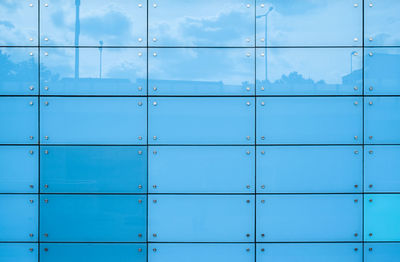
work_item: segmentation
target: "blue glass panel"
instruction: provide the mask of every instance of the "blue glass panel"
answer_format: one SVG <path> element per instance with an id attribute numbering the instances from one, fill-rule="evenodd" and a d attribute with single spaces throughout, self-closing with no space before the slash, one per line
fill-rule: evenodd
<path id="1" fill-rule="evenodd" d="M 8 1 L 2 0 L 0 3 L 0 46 L 38 46 L 38 0 L 30 0 Z"/>
<path id="2" fill-rule="evenodd" d="M 246 146 L 160 146 L 149 147 L 149 192 L 156 193 L 239 193 L 254 192 L 255 153 L 254 147 Z"/>
<path id="3" fill-rule="evenodd" d="M 366 243 L 365 246 L 364 251 L 365 257 L 364 261 L 367 262 L 396 262 L 400 261 L 400 243 Z"/>
<path id="4" fill-rule="evenodd" d="M 72 144 L 143 144 L 146 140 L 146 99 L 133 97 L 125 98 L 120 97 L 116 98 L 93 97 L 55 98 L 48 97 L 41 100 L 41 125 L 42 143 Z"/>
<path id="5" fill-rule="evenodd" d="M 396 0 L 364 0 L 365 10 L 364 20 L 365 22 L 365 37 L 364 42 L 366 46 L 391 46 L 400 45 L 400 33 L 398 29 L 400 26 L 400 2 Z"/>
<path id="6" fill-rule="evenodd" d="M 146 197 L 137 195 L 47 195 L 41 197 L 40 211 L 41 213 L 40 225 L 41 235 L 41 241 L 72 242 L 138 242 L 145 241 L 146 225 Z"/>
<path id="7" fill-rule="evenodd" d="M 149 52 L 149 94 L 154 95 L 254 95 L 254 50 L 246 48 L 163 48 L 152 48 Z"/>
<path id="8" fill-rule="evenodd" d="M 273 0 L 256 0 L 257 5 L 256 16 L 256 29 L 257 46 L 358 46 L 362 45 L 362 0 L 338 0 L 334 1 L 326 0 L 295 0 L 291 1 Z"/>
<path id="9" fill-rule="evenodd" d="M 399 172 L 400 168 L 400 146 L 365 146 L 365 169 L 364 173 L 365 181 L 364 185 L 367 192 L 400 192 L 400 176 Z"/>
<path id="10" fill-rule="evenodd" d="M 362 51 L 358 48 L 257 48 L 257 95 L 362 95 Z"/>
<path id="11" fill-rule="evenodd" d="M 0 241 L 37 241 L 38 237 L 38 199 L 37 195 L 20 195 L 14 194 L 10 195 L 4 194 L 0 196 Z"/>
<path id="12" fill-rule="evenodd" d="M 28 243 L 0 243 L 0 262 L 37 262 L 38 260 L 38 244 Z"/>
<path id="13" fill-rule="evenodd" d="M 64 243 L 60 244 L 50 243 L 45 243 L 41 245 L 41 256 L 40 261 L 43 262 L 72 262 L 70 261 L 79 262 L 146 262 L 146 244 L 97 244 L 89 243 L 91 244 L 76 243 L 72 244 Z"/>
<path id="14" fill-rule="evenodd" d="M 146 147 L 124 146 L 47 146 L 41 147 L 41 192 L 48 193 L 145 193 L 147 188 L 146 184 L 147 178 L 147 151 Z"/>
<path id="15" fill-rule="evenodd" d="M 396 144 L 400 143 L 400 97 L 366 97 L 364 104 L 365 109 L 364 126 L 365 126 L 364 131 L 365 134 L 364 139 L 366 144 Z"/>
<path id="16" fill-rule="evenodd" d="M 254 238 L 254 196 L 248 195 L 149 195 L 149 241 L 174 242 L 252 242 Z"/>
<path id="17" fill-rule="evenodd" d="M 365 93 L 369 95 L 400 95 L 400 48 L 366 48 L 365 51 L 365 66 L 364 70 L 365 80 Z"/>
<path id="18" fill-rule="evenodd" d="M 38 155 L 39 157 L 38 147 L 34 146 L 0 146 L 0 193 L 33 193 L 38 192 Z"/>
<path id="19" fill-rule="evenodd" d="M 261 195 L 257 197 L 257 241 L 264 242 L 312 242 L 316 241 L 320 242 L 331 241 L 358 241 L 362 240 L 362 197 L 359 195 L 342 194 L 336 195 L 315 195 Z"/>
<path id="20" fill-rule="evenodd" d="M 254 103 L 254 98 L 240 98 L 242 97 L 228 98 L 221 97 L 219 98 L 149 98 L 149 143 L 166 144 L 249 144 L 254 142 L 254 112 L 255 108 Z"/>
<path id="21" fill-rule="evenodd" d="M 146 95 L 146 49 L 138 48 L 41 48 L 41 94 L 48 95 Z M 76 55 L 79 56 L 79 60 L 74 59 Z"/>
<path id="22" fill-rule="evenodd" d="M 190 261 L 193 262 L 205 262 L 203 261 L 212 262 L 254 262 L 254 244 L 221 244 L 223 243 L 215 244 L 198 244 L 184 243 L 176 244 L 164 243 L 162 244 L 149 244 L 149 262 L 167 262 L 165 261 L 184 262 Z"/>
<path id="23" fill-rule="evenodd" d="M 205 0 L 192 0 L 188 1 L 174 0 L 149 0 L 149 44 L 153 46 L 250 46 L 254 45 L 254 0 L 227 0 L 221 1 Z"/>
<path id="24" fill-rule="evenodd" d="M 365 195 L 364 204 L 365 216 L 364 229 L 365 235 L 364 237 L 365 241 L 400 241 L 400 228 L 399 224 L 400 216 L 400 195 L 396 194 L 368 194 Z"/>
<path id="25" fill-rule="evenodd" d="M 0 48 L 0 95 L 38 95 L 38 53 L 37 48 Z M 1 20 L 0 22 L 0 29 L 1 27 Z M 1 8 L 2 3 L 0 3 Z"/>
<path id="26" fill-rule="evenodd" d="M 362 262 L 362 244 L 332 243 L 317 243 L 309 243 L 303 244 L 299 243 L 293 244 L 289 243 L 281 244 L 276 243 L 272 244 L 257 244 L 257 261 L 262 262 L 267 262 L 271 261 L 276 262 L 322 262 L 320 261 L 329 262 Z"/>
<path id="27" fill-rule="evenodd" d="M 362 146 L 261 146 L 257 148 L 257 192 L 264 193 L 354 193 L 362 191 Z"/>
<path id="28" fill-rule="evenodd" d="M 40 17 L 41 33 L 41 45 L 60 46 L 144 46 L 146 45 L 147 6 L 146 1 L 140 0 L 133 1 L 119 0 L 108 1 L 108 0 L 49 0 L 45 1 L 41 1 L 41 13 Z"/>
<path id="29" fill-rule="evenodd" d="M 0 97 L 0 122 L 1 126 L 0 131 L 0 144 L 30 144 L 37 143 L 38 139 L 37 135 L 38 133 L 38 98 L 32 97 Z"/>
<path id="30" fill-rule="evenodd" d="M 362 142 L 363 119 L 362 114 L 363 110 L 362 105 L 362 99 L 355 97 L 293 97 L 277 97 L 273 98 L 257 98 L 257 142 L 264 144 L 358 144 Z"/>

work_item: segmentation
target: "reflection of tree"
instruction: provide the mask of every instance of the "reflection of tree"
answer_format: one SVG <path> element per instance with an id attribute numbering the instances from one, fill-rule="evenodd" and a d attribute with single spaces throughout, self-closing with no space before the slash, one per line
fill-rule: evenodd
<path id="1" fill-rule="evenodd" d="M 23 81 L 31 81 L 35 80 L 37 76 L 36 71 L 37 73 L 37 63 L 34 58 L 14 63 L 11 59 L 11 56 L 2 52 L 2 50 L 0 50 L 0 81 L 1 85 L 5 85 L 6 83 L 13 82 L 17 83 Z"/>

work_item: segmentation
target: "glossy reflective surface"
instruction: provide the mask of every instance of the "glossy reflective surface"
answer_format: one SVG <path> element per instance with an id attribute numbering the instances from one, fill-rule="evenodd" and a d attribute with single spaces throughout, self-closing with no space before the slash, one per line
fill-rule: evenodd
<path id="1" fill-rule="evenodd" d="M 0 95 L 38 95 L 38 48 L 0 48 Z"/>
<path id="2" fill-rule="evenodd" d="M 262 242 L 291 242 L 358 241 L 362 240 L 362 198 L 358 195 L 263 195 L 257 197 L 257 241 Z"/>
<path id="3" fill-rule="evenodd" d="M 46 243 L 41 246 L 41 262 L 51 262 L 55 261 L 62 262 L 68 262 L 72 261 L 79 262 L 111 262 L 109 261 L 118 262 L 146 262 L 146 244 L 81 244 L 75 243 L 71 244 L 65 243 L 60 244 Z M 47 251 L 43 252 L 46 247 Z"/>
<path id="4" fill-rule="evenodd" d="M 400 209 L 398 208 L 400 204 L 400 194 L 386 194 L 382 195 L 378 194 L 373 195 L 371 194 L 366 194 L 364 200 L 365 210 L 365 214 L 364 229 L 365 233 L 364 240 L 367 241 L 400 241 L 400 228 L 398 224 L 400 217 Z"/>
<path id="5" fill-rule="evenodd" d="M 162 262 L 166 261 L 183 262 L 189 261 L 196 262 L 202 262 L 206 261 L 215 262 L 254 262 L 254 244 L 201 244 L 183 243 L 177 244 L 164 243 L 160 244 L 149 244 L 149 262 Z M 155 248 L 157 252 L 153 252 Z"/>
<path id="6" fill-rule="evenodd" d="M 0 193 L 38 193 L 38 155 L 38 146 L 0 146 Z"/>
<path id="7" fill-rule="evenodd" d="M 369 48 L 365 50 L 365 65 L 364 69 L 365 85 L 365 93 L 369 95 L 400 95 L 400 48 Z"/>
<path id="8" fill-rule="evenodd" d="M 347 0 L 339 0 L 335 1 L 323 0 L 318 1 L 310 0 L 296 0 L 292 1 L 270 0 L 256 0 L 257 6 L 256 15 L 257 37 L 256 46 L 358 46 L 362 45 L 362 0 L 349 1 Z"/>
<path id="9" fill-rule="evenodd" d="M 365 246 L 364 250 L 365 256 L 365 260 L 363 261 L 370 262 L 379 262 L 383 261 L 388 262 L 395 262 L 399 261 L 400 257 L 400 243 L 366 243 Z"/>
<path id="10" fill-rule="evenodd" d="M 0 262 L 11 262 L 15 261 L 22 262 L 37 262 L 38 260 L 38 244 L 28 243 L 0 243 Z"/>
<path id="11" fill-rule="evenodd" d="M 138 242 L 145 241 L 146 223 L 146 198 L 142 196 L 128 195 L 48 195 L 41 198 L 40 212 L 41 212 L 40 226 L 42 241 L 83 242 Z"/>
<path id="12" fill-rule="evenodd" d="M 400 97 L 366 97 L 364 103 L 365 111 L 364 124 L 365 126 L 364 131 L 365 135 L 364 139 L 366 144 L 396 144 L 400 143 Z"/>
<path id="13" fill-rule="evenodd" d="M 257 149 L 257 192 L 262 193 L 328 193 L 343 192 L 354 193 L 362 191 L 362 146 L 259 146 Z"/>
<path id="14" fill-rule="evenodd" d="M 41 94 L 46 95 L 146 95 L 146 49 L 138 48 L 131 48 L 127 49 L 117 48 L 41 48 Z M 75 59 L 76 54 L 80 60 Z M 63 60 L 63 63 L 58 62 Z"/>
<path id="15" fill-rule="evenodd" d="M 250 144 L 252 139 L 254 139 L 254 99 L 240 98 L 220 98 L 149 98 L 149 144 Z"/>
<path id="16" fill-rule="evenodd" d="M 225 195 L 149 195 L 149 241 L 174 242 L 252 242 L 254 230 L 254 196 Z"/>
<path id="17" fill-rule="evenodd" d="M 149 94 L 154 95 L 254 95 L 254 49 L 246 48 L 162 48 L 151 48 L 149 51 Z"/>
<path id="18" fill-rule="evenodd" d="M 146 191 L 147 169 L 147 152 L 145 147 L 126 146 L 45 146 L 41 148 L 41 192 L 50 193 L 142 193 Z"/>
<path id="19" fill-rule="evenodd" d="M 0 3 L 0 46 L 34 46 L 38 45 L 38 0 L 22 0 L 18 1 L 8 0 L 2 0 Z"/>
<path id="20" fill-rule="evenodd" d="M 257 95 L 362 95 L 362 50 L 358 48 L 271 48 L 267 49 L 258 47 L 256 56 L 257 62 Z"/>
<path id="21" fill-rule="evenodd" d="M 0 241 L 38 241 L 38 195 L 16 195 L 2 194 L 0 197 L 0 228 L 1 232 L 0 237 Z"/>
<path id="22" fill-rule="evenodd" d="M 254 169 L 255 148 L 247 146 L 151 146 L 149 150 L 149 192 L 158 193 L 243 193 L 254 192 Z"/>
<path id="23" fill-rule="evenodd" d="M 38 133 L 38 98 L 30 97 L 0 97 L 0 121 L 1 125 L 0 132 L 0 143 L 5 144 L 30 144 L 37 143 L 38 139 L 37 135 Z"/>
<path id="24" fill-rule="evenodd" d="M 147 14 L 146 1 L 141 1 L 137 0 L 133 1 L 117 0 L 112 1 L 102 0 L 49 0 L 41 2 L 40 30 L 41 34 L 41 45 L 62 46 L 146 46 L 146 26 Z"/>
<path id="25" fill-rule="evenodd" d="M 257 143 L 264 144 L 358 144 L 362 142 L 362 99 L 353 97 L 337 98 L 320 97 L 316 98 L 304 97 L 281 97 L 277 98 L 257 98 Z"/>
<path id="26" fill-rule="evenodd" d="M 287 243 L 283 244 L 276 243 L 272 244 L 257 244 L 257 261 L 266 262 L 272 261 L 277 262 L 322 262 L 320 261 L 329 262 L 335 262 L 339 261 L 348 262 L 362 262 L 362 245 L 358 243 L 354 243 L 350 244 L 346 243 L 308 243 L 304 244 L 300 243 L 292 244 Z"/>
<path id="27" fill-rule="evenodd" d="M 129 97 L 111 98 L 77 97 L 75 98 L 48 98 L 42 99 L 41 114 L 41 127 L 42 143 L 73 144 L 143 144 L 146 138 L 146 99 Z"/>
<path id="28" fill-rule="evenodd" d="M 177 0 L 149 0 L 149 45 L 156 46 L 254 46 L 254 0 L 224 0 L 226 1 L 198 0 L 183 1 Z"/>
<path id="29" fill-rule="evenodd" d="M 365 37 L 364 42 L 366 46 L 396 46 L 400 45 L 400 33 L 398 29 L 400 26 L 400 19 L 399 15 L 400 9 L 400 2 L 396 0 L 364 0 L 365 10 L 364 20 L 365 24 Z"/>

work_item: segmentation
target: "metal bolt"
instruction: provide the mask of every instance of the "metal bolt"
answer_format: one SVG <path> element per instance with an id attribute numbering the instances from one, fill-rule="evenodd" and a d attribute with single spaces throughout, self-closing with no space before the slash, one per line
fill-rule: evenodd
<path id="1" fill-rule="evenodd" d="M 261 136 L 261 140 L 265 140 L 265 136 Z"/>
<path id="2" fill-rule="evenodd" d="M 30 52 L 29 55 L 32 56 L 33 56 L 33 52 Z"/>
<path id="3" fill-rule="evenodd" d="M 34 105 L 33 101 L 31 101 L 30 100 L 29 105 L 33 106 L 31 105 Z"/>
<path id="4" fill-rule="evenodd" d="M 141 235 L 139 232 L 138 237 L 142 237 L 142 233 Z"/>
<path id="5" fill-rule="evenodd" d="M 47 237 L 48 237 L 48 233 L 45 233 L 44 236 Z"/>
<path id="6" fill-rule="evenodd" d="M 359 151 L 354 151 L 354 154 L 359 154 Z"/>
<path id="7" fill-rule="evenodd" d="M 371 52 L 370 51 L 369 56 L 373 56 L 373 53 Z"/>
<path id="8" fill-rule="evenodd" d="M 31 233 L 30 232 L 29 236 L 32 237 L 35 235 Z"/>
<path id="9" fill-rule="evenodd" d="M 139 9 L 140 8 L 143 6 L 140 2 L 138 5 Z"/>
<path id="10" fill-rule="evenodd" d="M 249 106 L 252 104 L 250 102 L 246 102 L 246 105 Z"/>
<path id="11" fill-rule="evenodd" d="M 265 203 L 265 200 L 261 200 L 261 203 Z"/>
<path id="12" fill-rule="evenodd" d="M 354 136 L 354 139 L 357 140 L 358 138 L 358 136 Z"/>
<path id="13" fill-rule="evenodd" d="M 357 2 L 356 4 L 355 2 L 354 7 L 356 7 L 357 9 L 358 5 Z"/>
<path id="14" fill-rule="evenodd" d="M 355 103 L 354 101 L 354 105 L 358 105 L 358 104 L 357 100 Z"/>
<path id="15" fill-rule="evenodd" d="M 264 232 L 262 235 L 261 233 L 261 237 L 265 237 L 265 236 Z"/>
<path id="16" fill-rule="evenodd" d="M 45 3 L 44 6 L 47 7 L 49 6 L 48 3 Z"/>
<path id="17" fill-rule="evenodd" d="M 141 204 L 142 202 L 141 198 L 140 200 L 139 198 L 138 203 Z M 141 237 L 141 234 L 138 235 Z"/>
<path id="18" fill-rule="evenodd" d="M 34 185 L 29 185 L 30 188 L 34 188 Z"/>
<path id="19" fill-rule="evenodd" d="M 31 38 L 29 38 L 30 41 L 34 41 L 33 40 L 32 36 Z"/>
<path id="20" fill-rule="evenodd" d="M 138 185 L 138 188 L 141 189 L 142 189 L 142 185 Z"/>
<path id="21" fill-rule="evenodd" d="M 249 91 L 250 91 L 250 87 L 247 87 L 246 90 Z"/>
<path id="22" fill-rule="evenodd" d="M 31 155 L 35 153 L 33 152 L 35 151 L 31 150 L 29 152 Z"/>
<path id="23" fill-rule="evenodd" d="M 357 203 L 358 203 L 358 199 L 355 199 L 354 202 Z"/>
<path id="24" fill-rule="evenodd" d="M 247 185 L 246 188 L 249 189 L 250 189 L 250 185 Z"/>
<path id="25" fill-rule="evenodd" d="M 157 237 L 157 234 L 153 234 L 153 237 Z"/>
<path id="26" fill-rule="evenodd" d="M 47 150 L 45 150 L 44 153 L 47 154 L 50 152 Z"/>
<path id="27" fill-rule="evenodd" d="M 138 41 L 141 42 L 144 40 L 142 38 L 138 38 Z"/>
<path id="28" fill-rule="evenodd" d="M 33 7 L 33 4 L 31 3 L 30 2 L 29 7 Z"/>
<path id="29" fill-rule="evenodd" d="M 45 199 L 44 202 L 47 203 L 49 202 L 48 199 Z"/>
<path id="30" fill-rule="evenodd" d="M 371 199 L 369 199 L 369 202 L 373 202 L 373 200 Z"/>
<path id="31" fill-rule="evenodd" d="M 157 6 L 156 2 L 155 4 L 154 2 L 153 7 L 156 8 Z"/>
<path id="32" fill-rule="evenodd" d="M 48 88 L 50 87 L 46 86 L 43 88 L 47 91 L 50 89 Z"/>
<path id="33" fill-rule="evenodd" d="M 157 203 L 157 200 L 153 200 L 153 203 Z"/>
<path id="34" fill-rule="evenodd" d="M 252 6 L 249 4 L 247 4 L 246 7 L 249 8 Z"/>
<path id="35" fill-rule="evenodd" d="M 373 252 L 373 248 L 369 248 L 370 253 L 372 250 Z"/>
<path id="36" fill-rule="evenodd" d="M 156 252 L 158 250 L 155 248 L 153 248 L 153 252 Z"/>
<path id="37" fill-rule="evenodd" d="M 29 248 L 29 251 L 32 252 L 35 250 L 33 248 Z"/>
<path id="38" fill-rule="evenodd" d="M 139 91 L 142 91 L 142 87 L 140 85 L 138 88 Z"/>
<path id="39" fill-rule="evenodd" d="M 140 58 L 142 56 L 142 52 L 139 52 L 138 55 Z"/>
<path id="40" fill-rule="evenodd" d="M 33 91 L 35 89 L 33 88 L 35 87 L 31 86 L 30 85 L 29 90 Z"/>
<path id="41" fill-rule="evenodd" d="M 250 248 L 247 248 L 246 251 L 249 252 L 250 250 Z"/>
<path id="42" fill-rule="evenodd" d="M 371 150 L 370 149 L 369 154 L 373 154 L 373 151 Z"/>
<path id="43" fill-rule="evenodd" d="M 47 189 L 49 187 L 48 184 L 45 184 L 44 187 L 45 188 Z"/>
<path id="44" fill-rule="evenodd" d="M 138 152 L 139 155 L 142 155 L 142 151 L 140 149 Z"/>
<path id="45" fill-rule="evenodd" d="M 47 106 L 49 105 L 49 102 L 47 101 L 43 103 Z"/>
<path id="46" fill-rule="evenodd" d="M 141 106 L 142 106 L 142 102 L 138 102 L 138 105 Z"/>
<path id="47" fill-rule="evenodd" d="M 354 252 L 355 250 L 357 253 L 358 249 L 359 248 L 354 248 Z"/>
<path id="48" fill-rule="evenodd" d="M 265 104 L 264 100 L 262 103 L 261 101 L 261 106 L 264 106 Z"/>
<path id="49" fill-rule="evenodd" d="M 47 136 L 44 137 L 46 141 L 47 140 L 50 138 Z"/>
<path id="50" fill-rule="evenodd" d="M 266 250 L 263 248 L 261 248 L 261 252 L 264 252 Z"/>
<path id="51" fill-rule="evenodd" d="M 45 52 L 44 55 L 47 56 L 48 56 L 48 52 Z"/>
<path id="52" fill-rule="evenodd" d="M 139 247 L 138 252 L 142 252 L 142 248 L 140 248 Z"/>
<path id="53" fill-rule="evenodd" d="M 371 233 L 369 233 L 369 236 L 372 237 L 374 235 Z"/>
<path id="54" fill-rule="evenodd" d="M 265 38 L 261 38 L 260 41 L 263 42 L 265 41 Z"/>
<path id="55" fill-rule="evenodd" d="M 157 155 L 157 151 L 153 151 L 154 156 L 156 153 Z"/>
<path id="56" fill-rule="evenodd" d="M 157 41 L 157 38 L 155 37 L 153 37 L 152 41 L 155 42 Z"/>
<path id="57" fill-rule="evenodd" d="M 370 183 L 369 188 L 372 188 L 374 186 L 371 184 Z"/>
<path id="58" fill-rule="evenodd" d="M 46 37 L 43 39 L 46 41 L 50 40 Z"/>
<path id="59" fill-rule="evenodd" d="M 369 91 L 373 91 L 373 87 L 371 87 L 373 86 L 369 87 Z"/>
<path id="60" fill-rule="evenodd" d="M 47 252 L 48 250 L 48 248 L 44 248 L 44 251 Z"/>
<path id="61" fill-rule="evenodd" d="M 261 185 L 261 189 L 265 189 L 265 185 Z"/>
<path id="62" fill-rule="evenodd" d="M 153 106 L 157 106 L 157 102 L 153 102 Z"/>
<path id="63" fill-rule="evenodd" d="M 371 37 L 370 36 L 369 41 L 373 41 L 373 38 Z"/>
<path id="64" fill-rule="evenodd" d="M 260 7 L 263 8 L 265 7 L 265 4 L 261 4 Z"/>
<path id="65" fill-rule="evenodd" d="M 371 3 L 370 2 L 369 7 L 373 7 L 373 3 Z"/>
<path id="66" fill-rule="evenodd" d="M 246 203 L 250 203 L 250 200 L 246 200 Z"/>
<path id="67" fill-rule="evenodd" d="M 156 91 L 157 89 L 157 87 L 153 87 L 153 90 Z"/>
<path id="68" fill-rule="evenodd" d="M 356 185 L 354 185 L 355 188 L 359 188 L 358 187 L 357 183 Z"/>
<path id="69" fill-rule="evenodd" d="M 358 235 L 358 233 L 355 233 L 354 236 L 357 237 Z"/>
<path id="70" fill-rule="evenodd" d="M 261 154 L 264 155 L 265 153 L 265 151 L 261 151 Z"/>
<path id="71" fill-rule="evenodd" d="M 249 140 L 250 140 L 250 136 L 247 136 L 246 139 Z"/>
<path id="72" fill-rule="evenodd" d="M 356 87 L 355 85 L 354 90 L 357 91 L 358 89 L 357 85 Z"/>
<path id="73" fill-rule="evenodd" d="M 155 53 L 154 51 L 153 56 L 156 57 L 157 55 L 156 51 Z"/>
<path id="74" fill-rule="evenodd" d="M 249 57 L 252 55 L 250 53 L 246 53 L 246 56 Z"/>
<path id="75" fill-rule="evenodd" d="M 153 185 L 153 188 L 156 189 L 157 187 L 157 185 Z"/>
<path id="76" fill-rule="evenodd" d="M 31 204 L 34 203 L 34 200 L 29 200 L 29 201 Z"/>
<path id="77" fill-rule="evenodd" d="M 157 136 L 153 136 L 153 140 L 157 140 Z"/>
<path id="78" fill-rule="evenodd" d="M 369 105 L 373 105 L 373 102 L 371 101 L 370 100 Z"/>
<path id="79" fill-rule="evenodd" d="M 246 38 L 246 42 L 250 42 L 250 38 Z"/>
<path id="80" fill-rule="evenodd" d="M 262 85 L 261 90 L 262 91 L 266 90 L 265 89 Z"/>
<path id="81" fill-rule="evenodd" d="M 29 139 L 32 140 L 33 140 L 34 137 L 33 136 L 29 136 Z"/>
<path id="82" fill-rule="evenodd" d="M 369 139 L 372 140 L 373 138 L 373 136 L 369 136 Z"/>
<path id="83" fill-rule="evenodd" d="M 263 53 L 260 54 L 263 58 L 265 55 L 264 51 Z"/>
<path id="84" fill-rule="evenodd" d="M 138 139 L 141 140 L 142 140 L 142 136 L 139 136 Z"/>
<path id="85" fill-rule="evenodd" d="M 354 38 L 354 41 L 357 42 L 358 40 L 358 38 Z"/>
<path id="86" fill-rule="evenodd" d="M 250 237 L 250 234 L 246 234 L 246 237 Z"/>

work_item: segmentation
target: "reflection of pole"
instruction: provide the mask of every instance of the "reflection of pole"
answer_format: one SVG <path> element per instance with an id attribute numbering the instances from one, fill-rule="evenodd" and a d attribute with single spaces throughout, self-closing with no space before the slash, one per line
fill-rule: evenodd
<path id="1" fill-rule="evenodd" d="M 79 44 L 80 26 L 80 9 L 79 11 L 80 5 L 80 0 L 75 0 L 76 10 L 76 14 L 75 33 L 75 78 L 78 79 L 79 77 L 79 47 L 78 49 Z"/>
<path id="2" fill-rule="evenodd" d="M 264 41 L 267 46 L 267 39 L 268 21 L 268 17 L 269 13 L 273 10 L 273 6 L 272 5 L 264 15 L 256 16 L 256 18 L 260 18 L 265 17 L 265 34 Z M 267 59 L 267 55 L 268 49 L 266 48 L 264 53 L 265 61 L 265 80 L 267 83 L 267 77 L 268 73 L 267 64 L 268 63 Z"/>
<path id="3" fill-rule="evenodd" d="M 99 46 L 100 58 L 100 62 L 99 75 L 100 80 L 102 77 L 102 59 L 103 45 L 103 41 L 101 40 L 99 41 L 100 47 Z"/>

